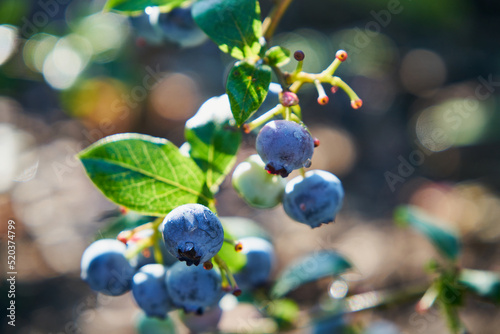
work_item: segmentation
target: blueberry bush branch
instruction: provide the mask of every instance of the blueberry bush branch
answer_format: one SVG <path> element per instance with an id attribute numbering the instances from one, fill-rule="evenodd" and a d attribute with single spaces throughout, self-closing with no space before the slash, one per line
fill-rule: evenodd
<path id="1" fill-rule="evenodd" d="M 314 85 L 318 93 L 318 98 L 317 100 L 320 105 L 324 105 L 328 103 L 329 99 L 322 85 L 324 83 L 331 85 L 331 90 L 333 94 L 340 88 L 347 93 L 351 101 L 351 105 L 353 109 L 359 109 L 362 105 L 362 101 L 350 86 L 345 83 L 342 79 L 334 75 L 335 71 L 341 63 L 347 59 L 347 53 L 343 50 L 339 50 L 336 55 L 335 59 L 329 66 L 329 67 L 320 73 L 314 74 L 301 71 L 305 55 L 301 50 L 294 53 L 294 57 L 297 61 L 297 66 L 295 71 L 291 73 L 282 72 L 280 68 L 276 66 L 271 66 L 279 80 L 283 90 L 280 97 L 281 103 L 257 119 L 249 123 L 244 124 L 244 129 L 247 133 L 260 126 L 281 113 L 284 114 L 284 119 L 301 123 L 302 116 L 300 110 L 299 100 L 296 94 L 305 83 L 309 83 Z M 270 60 L 265 58 L 264 61 L 270 64 Z"/>
<path id="2" fill-rule="evenodd" d="M 263 36 L 265 40 L 269 42 L 274 34 L 275 30 L 284 14 L 289 6 L 293 0 L 278 0 L 277 4 L 274 6 L 269 15 L 263 22 Z"/>
<path id="3" fill-rule="evenodd" d="M 262 23 L 258 0 L 157 0 L 151 1 L 109 0 L 104 9 L 117 11 L 125 15 L 145 16 L 147 22 L 154 26 L 165 20 L 164 16 L 177 9 L 185 10 L 221 50 L 236 59 L 227 77 L 226 94 L 208 99 L 185 125 L 185 143 L 179 148 L 166 139 L 131 133 L 113 135 L 96 142 L 78 154 L 90 179 L 105 196 L 124 209 L 116 218 L 105 237 L 92 243 L 82 255 L 82 277 L 94 291 L 115 296 L 131 291 L 137 304 L 147 316 L 168 320 L 167 313 L 177 309 L 199 315 L 218 308 L 219 299 L 227 292 L 258 305 L 265 304 L 261 312 L 276 323 L 279 329 L 294 327 L 299 309 L 286 295 L 306 283 L 327 277 L 336 277 L 356 266 L 335 250 L 324 250 L 310 254 L 287 266 L 272 283 L 270 277 L 277 258 L 271 238 L 253 221 L 240 221 L 217 215 L 216 198 L 220 188 L 233 169 L 244 133 L 258 132 L 255 142 L 257 154 L 250 155 L 234 169 L 230 182 L 238 194 L 250 206 L 264 210 L 282 205 L 284 212 L 293 220 L 313 228 L 334 222 L 343 202 L 344 190 L 341 180 L 331 172 L 311 169 L 313 154 L 319 143 L 302 120 L 302 108 L 298 94 L 305 84 L 313 85 L 318 93 L 317 104 L 326 105 L 329 100 L 325 85 L 334 93 L 341 89 L 348 95 L 353 109 L 361 108 L 362 101 L 351 87 L 334 73 L 348 56 L 345 50 L 338 50 L 330 65 L 319 73 L 303 72 L 303 64 L 307 59 L 303 51 L 295 51 L 293 57 L 297 63 L 294 72 L 285 72 L 281 68 L 291 60 L 291 52 L 279 45 L 272 46 L 272 37 L 291 0 L 278 0 Z M 434 304 L 439 305 L 452 333 L 457 333 L 464 327 L 457 314 L 465 291 L 500 302 L 500 279 L 493 273 L 464 269 L 456 266 L 461 247 L 458 235 L 435 226 L 434 220 L 413 207 L 401 207 L 395 211 L 395 221 L 415 229 L 429 239 L 444 259 L 444 264 L 432 266 L 433 281 L 422 288 L 405 287 L 400 291 L 379 294 L 378 302 L 364 309 L 420 297 L 416 305 L 416 311 L 427 312 Z M 270 93 L 273 72 L 282 90 L 278 94 L 279 104 L 252 119 Z M 359 312 L 348 305 L 364 296 L 354 295 L 345 298 L 340 313 Z M 293 179 L 286 179 L 296 169 L 301 174 Z M 487 290 L 481 284 L 486 278 L 490 284 Z"/>

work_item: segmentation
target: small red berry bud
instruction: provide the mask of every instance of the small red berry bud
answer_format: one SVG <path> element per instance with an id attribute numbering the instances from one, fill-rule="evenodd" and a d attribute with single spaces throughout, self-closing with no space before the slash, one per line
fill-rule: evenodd
<path id="1" fill-rule="evenodd" d="M 348 58 L 347 52 L 343 50 L 338 50 L 336 53 L 336 57 L 339 61 L 343 62 L 344 61 Z"/>
<path id="2" fill-rule="evenodd" d="M 288 107 L 297 105 L 299 102 L 298 96 L 294 93 L 289 91 L 286 91 L 280 94 L 280 101 L 283 106 Z"/>
<path id="3" fill-rule="evenodd" d="M 235 251 L 237 252 L 241 252 L 243 250 L 243 246 L 241 242 L 238 242 L 235 246 Z"/>
<path id="4" fill-rule="evenodd" d="M 353 109 L 358 109 L 363 105 L 363 101 L 360 99 L 356 99 L 358 100 L 351 101 L 351 105 Z"/>
<path id="5" fill-rule="evenodd" d="M 233 290 L 233 295 L 236 296 L 240 296 L 242 294 L 242 290 L 237 287 Z"/>
<path id="6" fill-rule="evenodd" d="M 314 138 L 314 147 L 318 147 L 320 144 L 320 142 L 318 138 Z"/>
<path id="7" fill-rule="evenodd" d="M 323 96 L 318 97 L 317 102 L 321 105 L 326 105 L 329 101 L 329 100 L 328 96 L 325 95 Z"/>
<path id="8" fill-rule="evenodd" d="M 332 86 L 331 88 L 331 92 L 334 94 L 338 91 L 339 87 L 337 86 Z"/>
<path id="9" fill-rule="evenodd" d="M 207 261 L 203 263 L 203 268 L 206 270 L 211 270 L 213 267 L 213 265 L 211 261 Z"/>
<path id="10" fill-rule="evenodd" d="M 119 209 L 121 214 L 124 215 L 128 213 L 128 209 L 126 207 L 120 206 Z"/>
<path id="11" fill-rule="evenodd" d="M 303 61 L 305 57 L 305 55 L 303 51 L 299 50 L 294 52 L 294 58 L 298 61 Z"/>
<path id="12" fill-rule="evenodd" d="M 247 134 L 251 132 L 250 127 L 248 124 L 243 124 L 243 127 L 242 125 L 244 133 L 248 133 Z"/>

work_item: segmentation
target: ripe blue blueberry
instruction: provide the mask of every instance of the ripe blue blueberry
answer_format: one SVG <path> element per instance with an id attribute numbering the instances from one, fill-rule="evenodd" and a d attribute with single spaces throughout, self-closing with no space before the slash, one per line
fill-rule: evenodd
<path id="1" fill-rule="evenodd" d="M 286 180 L 278 176 L 269 174 L 264 170 L 265 164 L 257 154 L 253 154 L 236 167 L 232 175 L 232 185 L 241 197 L 251 206 L 259 208 L 272 208 L 280 203 L 283 195 L 286 184 Z"/>
<path id="2" fill-rule="evenodd" d="M 131 287 L 131 281 L 135 271 L 125 257 L 126 246 L 120 241 L 113 239 L 101 239 L 93 243 L 84 251 L 81 261 L 81 278 L 88 283 L 92 289 L 107 295 L 117 296 L 129 291 Z"/>
<path id="3" fill-rule="evenodd" d="M 147 316 L 152 317 L 157 317 L 162 319 L 166 318 L 166 314 L 170 310 L 171 305 L 165 279 L 166 279 L 166 270 L 164 266 L 160 264 L 149 264 L 144 266 L 133 276 L 132 285 L 132 292 L 135 300 L 140 308 L 143 309 Z"/>
<path id="4" fill-rule="evenodd" d="M 341 207 L 344 195 L 344 191 L 340 180 L 334 175 L 328 172 L 320 170 L 312 170 L 305 173 L 305 177 L 299 176 L 291 180 L 286 186 L 283 201 L 283 207 L 288 216 L 297 221 L 311 226 L 313 228 L 334 221 L 336 215 Z"/>
<path id="5" fill-rule="evenodd" d="M 188 266 L 193 264 L 196 266 L 211 259 L 219 251 L 223 244 L 224 232 L 220 221 L 216 215 L 205 206 L 198 204 L 187 204 L 178 207 L 170 212 L 165 218 L 161 226 L 162 231 L 167 250 L 181 261 L 185 261 Z"/>
<path id="6" fill-rule="evenodd" d="M 234 276 L 239 286 L 242 290 L 254 288 L 264 284 L 268 281 L 275 260 L 274 257 L 274 250 L 272 244 L 268 241 L 264 239 L 256 237 L 249 237 L 238 240 L 242 245 L 242 253 L 246 255 L 247 259 L 247 262 L 242 270 Z"/>
<path id="7" fill-rule="evenodd" d="M 301 125 L 292 121 L 280 120 L 268 122 L 260 131 L 256 140 L 256 148 L 259 155 L 266 165 L 265 169 L 272 174 L 278 174 L 284 177 L 288 176 L 293 170 L 304 167 L 310 167 L 314 148 L 314 141 L 309 132 Z"/>
<path id="8" fill-rule="evenodd" d="M 221 277 L 219 272 L 215 269 L 207 270 L 200 266 L 196 267 L 192 266 L 188 267 L 182 263 L 178 262 L 171 267 L 167 272 L 166 279 L 167 287 L 171 299 L 174 305 L 183 309 L 187 312 L 196 312 L 201 315 L 205 308 L 216 304 L 222 295 L 221 282 Z"/>

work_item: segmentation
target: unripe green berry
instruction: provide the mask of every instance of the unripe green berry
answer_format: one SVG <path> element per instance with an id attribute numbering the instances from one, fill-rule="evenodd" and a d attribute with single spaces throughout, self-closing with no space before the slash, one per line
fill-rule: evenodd
<path id="1" fill-rule="evenodd" d="M 237 166 L 232 176 L 232 182 L 233 186 L 240 196 L 251 206 L 259 208 L 271 208 L 277 205 L 281 202 L 282 197 L 286 184 L 286 180 L 279 176 L 270 174 L 265 169 L 265 164 L 257 154 L 253 154 Z"/>

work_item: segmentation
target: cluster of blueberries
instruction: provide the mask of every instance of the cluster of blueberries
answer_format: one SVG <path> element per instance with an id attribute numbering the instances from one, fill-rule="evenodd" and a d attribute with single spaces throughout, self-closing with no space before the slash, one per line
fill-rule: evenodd
<path id="1" fill-rule="evenodd" d="M 257 154 L 251 156 L 237 166 L 232 176 L 232 183 L 237 192 L 249 205 L 259 208 L 271 208 L 282 202 L 286 214 L 291 218 L 314 228 L 333 221 L 343 202 L 344 191 L 340 181 L 334 174 L 321 170 L 311 170 L 286 182 L 285 178 L 294 170 L 310 166 L 314 148 L 319 144 L 302 124 L 286 120 L 275 120 L 265 124 L 257 135 L 256 144 Z"/>
<path id="2" fill-rule="evenodd" d="M 221 221 L 209 208 L 200 204 L 185 204 L 171 211 L 164 219 L 156 231 L 150 226 L 120 233 L 117 239 L 102 239 L 94 242 L 84 252 L 81 262 L 81 277 L 94 290 L 107 295 L 117 296 L 131 291 L 138 306 L 150 317 L 166 318 L 168 312 L 175 309 L 182 309 L 187 313 L 202 314 L 206 311 L 216 310 L 218 302 L 226 292 L 241 293 L 240 288 L 247 291 L 265 284 L 270 276 L 274 261 L 273 245 L 266 239 L 259 237 L 246 237 L 238 240 L 236 251 L 240 248 L 247 260 L 245 266 L 233 276 L 220 262 L 217 255 L 226 239 Z M 340 180 L 334 175 L 326 171 L 318 170 L 307 171 L 287 182 L 286 177 L 294 170 L 310 167 L 314 149 L 318 143 L 303 124 L 286 120 L 273 120 L 264 125 L 258 134 L 256 140 L 257 154 L 252 155 L 236 167 L 232 176 L 232 183 L 237 192 L 249 205 L 260 208 L 270 208 L 282 203 L 285 211 L 289 217 L 314 228 L 333 221 L 342 204 L 344 193 Z M 159 240 L 163 261 L 159 261 L 154 257 L 160 232 L 164 241 Z M 215 100 L 219 104 L 229 110 L 228 98 Z M 212 265 L 213 258 L 218 266 Z"/>
<path id="3" fill-rule="evenodd" d="M 93 242 L 84 252 L 81 262 L 81 277 L 94 290 L 107 295 L 116 296 L 121 295 L 131 290 L 137 305 L 150 317 L 165 318 L 168 312 L 175 309 L 182 309 L 187 313 L 203 314 L 206 309 L 216 308 L 218 302 L 226 292 L 232 290 L 224 285 L 224 273 L 212 266 L 210 261 L 220 250 L 224 241 L 224 232 L 219 218 L 205 206 L 198 204 L 186 204 L 175 209 L 166 216 L 159 229 L 163 236 L 162 249 L 163 263 L 156 263 L 153 247 L 149 245 L 136 255 L 129 258 L 136 246 L 154 235 L 153 229 L 140 230 L 127 240 L 103 239 Z M 246 265 L 236 276 L 239 286 L 244 289 L 253 289 L 267 282 L 274 262 L 274 251 L 270 242 L 260 237 L 247 237 L 239 240 L 238 244 L 247 259 Z"/>

